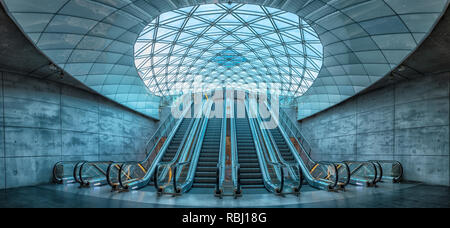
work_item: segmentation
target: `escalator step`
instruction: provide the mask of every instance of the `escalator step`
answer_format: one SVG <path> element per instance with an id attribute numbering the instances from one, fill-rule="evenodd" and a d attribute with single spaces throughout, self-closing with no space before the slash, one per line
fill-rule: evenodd
<path id="1" fill-rule="evenodd" d="M 245 159 L 258 159 L 257 155 L 255 154 L 240 154 L 239 157 Z"/>
<path id="2" fill-rule="evenodd" d="M 242 168 L 240 169 L 241 173 L 256 173 L 260 172 L 259 166 L 258 168 Z"/>
<path id="3" fill-rule="evenodd" d="M 259 165 L 259 163 L 253 164 L 255 163 L 245 164 L 247 163 L 243 163 L 241 164 L 240 162 L 240 167 L 245 169 L 246 168 L 260 168 Z"/>
<path id="4" fill-rule="evenodd" d="M 217 167 L 204 167 L 198 166 L 197 168 L 197 172 L 215 172 L 217 171 Z"/>
<path id="5" fill-rule="evenodd" d="M 197 177 L 194 179 L 194 183 L 206 183 L 213 184 L 217 182 L 215 181 L 217 181 L 215 177 Z"/>
<path id="6" fill-rule="evenodd" d="M 199 183 L 198 183 L 194 183 L 193 186 L 193 188 L 215 188 L 216 186 L 216 184 Z"/>
<path id="7" fill-rule="evenodd" d="M 212 172 L 203 172 L 197 171 L 195 175 L 195 177 L 211 177 L 215 178 L 217 174 L 216 171 Z"/>
<path id="8" fill-rule="evenodd" d="M 262 178 L 262 174 L 260 173 L 241 173 L 241 178 L 244 179 L 260 179 Z"/>
<path id="9" fill-rule="evenodd" d="M 213 153 L 206 151 L 202 151 L 200 155 L 200 157 L 219 157 L 219 154 L 217 153 Z"/>
<path id="10" fill-rule="evenodd" d="M 245 189 L 254 189 L 265 188 L 264 184 L 260 184 L 258 185 L 243 185 L 242 188 Z"/>
<path id="11" fill-rule="evenodd" d="M 198 166 L 205 167 L 217 167 L 218 162 L 198 162 Z"/>
<path id="12" fill-rule="evenodd" d="M 241 184 L 244 185 L 264 185 L 264 183 L 262 179 L 242 179 L 241 177 Z"/>
<path id="13" fill-rule="evenodd" d="M 239 162 L 242 163 L 258 163 L 258 159 L 254 158 L 256 159 L 247 159 L 239 158 Z"/>
<path id="14" fill-rule="evenodd" d="M 199 162 L 213 162 L 217 163 L 218 162 L 218 158 L 201 157 L 199 158 Z"/>

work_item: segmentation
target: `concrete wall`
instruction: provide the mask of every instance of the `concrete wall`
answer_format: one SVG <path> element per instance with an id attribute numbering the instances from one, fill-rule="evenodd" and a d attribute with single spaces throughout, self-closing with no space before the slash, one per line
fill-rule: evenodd
<path id="1" fill-rule="evenodd" d="M 144 155 L 143 149 L 150 135 L 154 132 L 156 125 L 154 121 L 137 114 L 102 97 L 76 88 L 61 84 L 11 73 L 0 72 L 0 188 L 11 188 L 49 183 L 51 179 L 52 168 L 55 163 L 62 160 L 68 161 L 77 160 L 105 160 L 124 161 L 141 160 Z"/>
<path id="2" fill-rule="evenodd" d="M 317 160 L 361 160 L 380 159 L 397 160 L 401 162 L 405 169 L 405 176 L 407 180 L 418 181 L 430 184 L 450 186 L 449 145 L 449 93 L 450 73 L 433 76 L 429 76 L 418 79 L 403 82 L 370 92 L 353 98 L 337 106 L 315 116 L 301 121 L 299 126 L 314 148 L 312 156 Z"/>

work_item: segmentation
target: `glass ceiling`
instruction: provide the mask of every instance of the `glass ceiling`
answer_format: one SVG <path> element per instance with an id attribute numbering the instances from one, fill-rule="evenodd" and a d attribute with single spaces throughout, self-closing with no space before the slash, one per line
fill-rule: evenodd
<path id="1" fill-rule="evenodd" d="M 142 32 L 135 46 L 135 62 L 138 72 L 152 93 L 160 96 L 175 95 L 191 92 L 199 92 L 224 87 L 252 91 L 262 85 L 272 89 L 271 93 L 278 93 L 284 96 L 299 96 L 305 93 L 317 77 L 322 66 L 323 58 L 323 47 L 314 29 L 296 15 L 281 10 L 249 4 L 208 4 L 171 11 L 163 14 L 153 20 Z M 281 91 L 274 91 L 277 87 Z"/>

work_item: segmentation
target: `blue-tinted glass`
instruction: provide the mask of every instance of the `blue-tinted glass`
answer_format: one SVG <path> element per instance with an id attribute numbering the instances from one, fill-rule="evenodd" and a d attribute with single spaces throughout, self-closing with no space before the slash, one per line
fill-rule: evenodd
<path id="1" fill-rule="evenodd" d="M 158 95 L 173 95 L 196 90 L 201 91 L 202 86 L 205 90 L 225 87 L 237 89 L 254 89 L 260 83 L 278 83 L 282 85 L 281 94 L 292 97 L 302 95 L 312 83 L 302 79 L 308 77 L 314 80 L 322 65 L 322 46 L 315 32 L 296 15 L 278 10 L 254 5 L 238 4 L 211 4 L 191 7 L 163 14 L 146 27 L 135 45 L 135 62 L 140 75 L 152 91 Z M 299 23 L 305 24 L 308 31 L 298 28 Z M 158 39 L 153 40 L 154 34 Z M 302 55 L 306 50 L 307 56 Z M 305 57 L 311 60 L 304 61 Z"/>

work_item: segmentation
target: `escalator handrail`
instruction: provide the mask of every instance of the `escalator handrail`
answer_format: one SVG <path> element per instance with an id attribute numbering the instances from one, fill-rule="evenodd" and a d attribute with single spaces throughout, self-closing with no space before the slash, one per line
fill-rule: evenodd
<path id="1" fill-rule="evenodd" d="M 334 188 L 338 185 L 339 179 L 339 175 L 336 164 L 334 162 L 324 161 L 320 161 L 316 163 L 318 164 L 328 166 L 329 166 L 333 167 L 334 172 L 336 176 L 335 180 L 334 180 L 330 186 L 333 188 Z"/>
<path id="2" fill-rule="evenodd" d="M 106 176 L 108 185 L 112 187 L 113 188 L 115 188 L 121 185 L 118 182 L 116 186 L 115 183 L 112 182 L 111 178 L 110 173 L 112 169 L 112 167 L 116 167 L 117 171 L 117 172 L 119 175 L 120 167 L 123 163 L 121 162 L 114 162 L 110 164 L 107 169 L 107 173 Z"/>
<path id="3" fill-rule="evenodd" d="M 235 121 L 237 117 L 236 114 L 236 102 L 233 100 L 231 105 L 232 109 L 233 116 L 230 120 L 230 131 L 231 151 L 232 173 L 232 177 L 234 192 L 236 194 L 241 194 L 240 178 L 240 165 L 238 159 L 237 143 L 236 132 L 236 121 Z"/>
<path id="4" fill-rule="evenodd" d="M 260 115 L 256 113 L 256 119 L 258 123 L 258 126 L 260 126 L 260 129 L 263 135 L 264 140 L 267 141 L 271 148 L 272 148 L 271 152 L 275 154 L 271 155 L 280 163 L 282 167 L 286 167 L 291 175 L 291 176 L 301 178 L 295 172 L 293 168 L 295 166 L 299 164 L 295 162 L 287 162 L 281 154 L 279 150 L 278 146 L 271 132 L 272 131 L 266 130 L 268 129 L 263 130 L 261 127 L 262 125 L 266 126 L 265 124 L 262 120 Z M 299 181 L 301 180 L 296 180 Z"/>
<path id="5" fill-rule="evenodd" d="M 64 164 L 74 164 L 73 167 L 74 171 L 75 169 L 75 167 L 80 163 L 85 162 L 87 161 L 60 161 L 54 164 L 52 171 L 52 178 L 54 182 L 55 183 L 59 184 L 63 184 L 64 182 L 64 173 L 63 171 L 63 176 L 60 180 L 57 176 L 57 172 L 56 174 L 57 168 L 57 167 L 61 165 L 63 168 L 64 170 Z M 72 172 L 71 179 L 76 182 L 75 175 L 74 176 Z"/>
<path id="6" fill-rule="evenodd" d="M 196 118 L 192 119 L 187 129 L 191 129 L 191 131 L 187 130 L 184 135 L 179 147 L 175 155 L 172 159 L 171 161 L 164 162 L 160 162 L 159 165 L 162 166 L 162 165 L 171 166 L 177 163 L 179 156 L 182 152 L 187 140 L 188 140 L 189 136 L 192 131 L 193 127 L 195 127 L 195 122 Z"/>
<path id="7" fill-rule="evenodd" d="M 168 115 L 168 116 L 157 129 L 144 148 L 144 153 L 145 151 L 146 156 L 144 160 L 140 162 L 136 161 L 130 162 L 121 162 L 121 165 L 139 164 L 140 165 L 146 163 L 153 153 L 158 145 L 159 145 L 164 135 L 166 135 L 168 130 L 172 129 L 171 133 L 172 132 L 176 132 L 175 129 L 178 129 L 185 116 L 192 108 L 192 101 L 190 105 L 191 108 L 186 109 L 182 114 L 182 118 L 180 118 L 177 122 L 176 120 L 172 115 Z M 153 144 L 152 149 L 148 149 L 151 143 L 155 138 L 159 134 L 160 134 L 158 140 Z M 109 176 L 109 172 L 107 172 L 106 176 Z M 162 146 L 160 151 L 161 151 L 163 147 Z M 166 141 L 163 143 L 166 143 L 167 139 Z M 111 185 L 110 181 L 109 184 Z"/>
<path id="8" fill-rule="evenodd" d="M 171 162 L 163 162 L 159 164 L 174 167 L 187 164 L 186 161 L 181 161 L 186 159 L 186 156 L 193 155 L 188 153 L 191 149 L 196 149 L 192 147 L 194 146 L 195 148 L 195 144 L 199 128 L 202 124 L 204 120 L 204 117 L 202 117 L 203 113 L 203 111 L 198 113 L 197 117 L 193 119 L 195 119 L 195 121 L 194 125 L 189 127 L 191 130 L 186 132 L 187 139 L 186 137 L 182 146 L 181 144 L 179 149 L 180 153 L 177 152 L 177 153 L 174 158 Z M 206 107 L 205 104 L 207 103 L 203 103 L 202 106 L 202 110 Z"/>
<path id="9" fill-rule="evenodd" d="M 169 172 L 169 170 L 176 166 L 180 158 L 180 157 L 183 153 L 185 146 L 191 144 L 187 142 L 190 141 L 191 136 L 191 132 L 195 132 L 197 128 L 199 122 L 198 118 L 192 118 L 190 123 L 186 131 L 183 136 L 183 138 L 178 148 L 176 153 L 171 161 L 165 162 L 159 162 L 155 164 L 155 169 L 153 169 L 158 171 L 154 181 L 155 181 L 156 185 L 157 185 L 158 178 L 160 174 L 164 176 Z M 162 171 L 158 170 L 163 166 L 165 167 Z M 170 143 L 166 146 L 168 147 Z"/>
<path id="10" fill-rule="evenodd" d="M 284 117 L 285 121 L 290 121 L 291 125 L 290 130 L 292 131 L 291 127 L 292 128 L 294 128 L 300 136 L 302 139 L 303 143 L 301 143 L 303 146 L 304 147 L 304 144 L 308 144 L 307 145 L 309 149 L 310 150 L 306 150 L 306 148 L 304 148 L 307 155 L 310 156 L 312 151 L 311 145 L 307 139 L 301 132 L 299 128 L 294 124 L 293 124 L 291 119 L 289 119 L 287 114 L 284 110 L 280 108 L 280 115 L 281 113 Z"/>
<path id="11" fill-rule="evenodd" d="M 205 107 L 207 108 L 206 115 L 201 118 L 201 126 L 200 123 L 195 134 L 192 140 L 192 148 L 193 152 L 189 153 L 189 148 L 186 148 L 183 158 L 185 161 L 177 163 L 177 167 L 183 166 L 187 164 L 190 164 L 189 170 L 184 183 L 180 186 L 179 190 L 175 189 L 176 192 L 181 193 L 185 193 L 191 189 L 194 182 L 195 176 L 196 171 L 199 158 L 203 143 L 204 136 L 205 136 L 210 116 L 212 108 L 212 105 L 215 103 L 212 101 L 210 102 L 206 102 Z M 183 170 L 179 170 L 177 174 L 175 171 L 175 176 L 173 179 L 175 183 Z M 176 184 L 173 185 L 176 186 Z"/>
<path id="12" fill-rule="evenodd" d="M 53 175 L 53 179 L 54 183 L 62 184 L 63 182 L 63 180 L 58 178 L 56 172 L 58 164 L 59 165 L 65 163 L 61 161 L 59 162 L 57 162 L 53 167 L 52 173 Z"/>
<path id="13" fill-rule="evenodd" d="M 268 164 L 272 165 L 279 168 L 275 172 L 278 179 L 282 184 L 284 182 L 281 180 L 285 178 L 280 176 L 282 172 L 282 168 L 281 164 L 275 161 L 266 161 L 266 153 L 270 158 L 270 154 L 269 150 L 271 149 L 266 146 L 261 145 L 263 142 L 260 136 L 261 132 L 257 128 L 253 118 L 250 117 L 251 110 L 249 106 L 249 102 L 246 98 L 245 102 L 245 106 L 248 118 L 247 117 L 253 137 L 253 139 L 257 154 L 261 172 L 263 177 L 264 184 L 267 190 L 273 193 L 280 193 L 284 186 L 278 186 L 274 183 L 272 181 L 269 174 L 268 168 Z"/>
<path id="14" fill-rule="evenodd" d="M 79 177 L 82 185 L 89 185 L 91 184 L 90 181 L 84 180 L 83 177 L 83 168 L 87 165 L 89 165 L 99 171 L 102 175 L 98 175 L 100 176 L 104 176 L 106 181 L 107 177 L 107 175 L 106 171 L 103 170 L 99 167 L 98 167 L 97 163 L 108 163 L 110 164 L 114 162 L 112 161 L 98 161 L 96 162 L 83 162 L 80 167 L 79 173 Z"/>
<path id="15" fill-rule="evenodd" d="M 177 152 L 172 161 L 168 162 L 161 162 L 156 165 L 157 174 L 154 178 L 155 186 L 159 186 L 158 181 L 160 176 L 164 177 L 170 173 L 169 171 L 175 168 L 181 166 L 179 165 L 185 162 L 180 162 L 192 148 L 192 144 L 197 133 L 199 127 L 202 120 L 203 111 L 197 113 L 196 117 L 192 118 L 191 123 L 183 138 L 183 140 L 179 147 Z M 177 180 L 176 179 L 178 175 L 177 173 L 174 173 L 173 181 L 175 186 Z M 203 102 L 201 108 L 202 111 L 205 106 L 205 102 Z M 164 165 L 164 169 L 162 171 L 158 170 Z M 179 189 L 174 189 L 175 192 Z M 160 191 L 164 191 L 161 188 Z"/>
<path id="16" fill-rule="evenodd" d="M 378 174 L 375 183 L 381 182 L 383 177 L 383 169 L 381 165 L 378 161 L 370 161 L 374 164 L 375 164 L 376 167 L 378 167 L 377 173 L 378 171 L 380 172 L 376 174 Z"/>
<path id="17" fill-rule="evenodd" d="M 158 145 L 159 141 L 161 140 L 162 136 L 160 136 L 157 142 L 157 143 L 154 144 L 151 150 L 148 150 L 149 147 L 152 140 L 153 139 L 157 136 L 158 132 L 164 127 L 166 128 L 162 131 L 164 132 L 162 135 L 166 132 L 168 128 L 167 127 L 167 123 L 170 123 L 174 121 L 174 119 L 172 115 L 168 115 L 162 123 L 157 129 L 150 139 L 149 141 L 144 148 L 146 154 L 151 153 L 149 152 L 153 151 L 155 146 Z"/>
<path id="18" fill-rule="evenodd" d="M 352 178 L 353 174 L 364 166 L 364 164 L 368 164 L 372 166 L 371 168 L 373 168 L 374 176 L 371 180 L 368 180 L 367 184 L 376 184 L 376 182 L 378 178 L 377 176 L 378 174 L 376 166 L 373 162 L 365 161 L 353 161 L 347 160 L 349 161 L 342 161 L 347 164 L 348 163 L 361 163 L 361 165 L 352 171 L 352 169 L 350 175 L 350 179 Z"/>
<path id="19" fill-rule="evenodd" d="M 269 148 L 269 153 L 272 153 L 271 157 L 275 159 L 278 162 L 267 162 L 273 166 L 277 166 L 279 170 L 278 170 L 281 179 L 280 184 L 280 189 L 278 193 L 281 193 L 285 187 L 284 167 L 286 168 L 290 175 L 294 180 L 299 182 L 299 185 L 295 187 L 295 191 L 300 191 L 302 186 L 301 181 L 301 173 L 300 168 L 299 172 L 295 172 L 294 166 L 298 168 L 298 164 L 294 162 L 294 163 L 287 162 L 283 157 L 280 152 L 277 144 L 273 137 L 271 131 L 262 128 L 262 126 L 266 126 L 258 112 L 255 110 L 253 110 L 256 114 L 257 127 L 258 125 L 265 143 L 267 143 Z"/>
<path id="20" fill-rule="evenodd" d="M 343 183 L 342 186 L 343 187 L 347 186 L 350 182 L 351 176 L 350 169 L 347 163 L 343 162 L 342 163 L 338 163 L 338 164 L 342 164 L 345 167 L 347 175 L 346 174 L 347 178 L 346 176 L 346 182 Z M 337 164 L 337 163 L 334 163 L 337 169 L 338 171 Z"/>
<path id="21" fill-rule="evenodd" d="M 221 194 L 222 191 L 223 193 L 223 183 L 225 178 L 226 160 L 226 151 L 227 129 L 227 102 L 226 95 L 223 101 L 224 106 L 223 109 L 223 114 L 221 128 L 221 137 L 220 144 L 219 159 L 217 171 L 216 176 L 217 174 L 216 187 L 216 194 Z"/>
<path id="22" fill-rule="evenodd" d="M 191 102 L 190 107 L 189 109 L 185 110 L 183 114 L 182 113 L 183 118 L 180 118 L 175 126 L 176 126 L 172 132 L 170 132 L 175 134 L 173 134 L 174 136 L 181 125 L 186 116 L 189 112 L 192 112 L 193 104 L 193 102 Z M 159 142 L 162 138 L 161 136 L 158 141 L 153 147 L 151 151 L 143 162 L 139 164 L 141 164 L 144 163 L 150 156 L 156 148 L 158 146 Z M 172 136 L 170 139 L 170 140 L 167 144 L 167 148 L 173 138 Z M 171 128 L 168 128 L 172 125 L 170 125 L 163 131 L 165 132 Z M 192 126 L 192 119 L 188 128 Z M 163 149 L 164 145 L 163 146 L 160 151 Z M 186 136 L 187 135 L 183 136 L 186 137 Z M 164 151 L 163 151 L 164 153 L 166 152 Z M 168 141 L 169 141 L 169 140 L 165 140 Z M 166 145 L 166 142 L 164 142 L 165 143 Z M 182 142 L 183 144 L 183 141 Z"/>
<path id="23" fill-rule="evenodd" d="M 275 118 L 278 123 L 278 125 L 281 131 L 284 127 L 283 122 L 286 127 L 291 133 L 294 137 L 298 145 L 299 145 L 309 161 L 312 163 L 316 163 L 311 157 L 311 153 L 312 149 L 309 142 L 308 141 L 301 132 L 295 124 L 291 120 L 283 109 L 279 109 L 279 115 L 280 119 L 276 118 Z M 273 113 L 271 106 L 269 106 L 268 102 L 265 102 L 266 107 L 268 107 L 269 111 Z M 300 142 L 297 135 L 298 135 L 302 138 L 302 142 Z M 305 144 L 307 145 L 309 149 L 305 149 Z M 284 132 L 282 131 L 282 133 L 286 133 Z M 276 115 L 271 115 L 274 116 Z"/>
<path id="24" fill-rule="evenodd" d="M 290 137 L 286 135 L 286 133 L 282 125 L 280 120 L 273 114 L 273 111 L 271 107 L 265 102 L 265 104 L 268 108 L 272 115 L 272 117 L 276 122 L 282 135 L 287 143 L 288 146 L 290 150 L 299 164 L 300 164 L 300 168 L 302 169 L 303 175 L 302 175 L 312 187 L 329 190 L 333 188 L 331 184 L 318 180 L 312 177 L 312 176 L 309 169 L 305 163 L 304 162 L 299 153 L 290 140 Z M 300 147 L 301 147 L 301 150 L 305 151 L 305 153 L 310 161 L 316 164 L 318 163 L 314 161 L 313 161 L 308 154 L 301 143 L 298 140 L 296 136 L 295 139 Z M 295 135 L 292 131 L 292 129 L 288 128 L 291 132 L 294 136 Z"/>
<path id="25" fill-rule="evenodd" d="M 316 163 L 311 157 L 311 147 L 310 147 L 308 142 L 297 127 L 291 123 L 291 127 L 290 127 L 286 124 L 287 129 L 288 128 L 292 135 L 296 136 L 297 137 L 294 137 L 297 143 L 301 148 L 302 151 L 304 151 L 307 158 L 311 163 Z M 286 117 L 285 116 L 281 122 L 279 118 L 278 121 L 280 129 L 282 129 L 283 125 L 279 123 L 282 122 L 286 123 L 287 121 L 292 121 Z M 302 142 L 299 141 L 298 138 L 295 133 L 294 130 L 302 137 Z M 280 114 L 286 115 L 284 111 L 285 110 L 280 109 Z M 308 150 L 304 147 L 305 141 L 306 143 L 310 149 Z"/>
<path id="26" fill-rule="evenodd" d="M 394 160 L 371 160 L 372 162 L 385 163 L 393 163 L 398 165 L 400 170 L 400 175 L 399 173 L 398 177 L 393 177 L 393 182 L 396 183 L 400 182 L 403 176 L 404 172 L 403 165 L 402 166 L 401 162 Z"/>
<path id="27" fill-rule="evenodd" d="M 78 167 L 82 167 L 80 166 L 86 162 L 88 161 L 81 161 L 75 164 L 77 165 L 74 166 L 73 175 L 74 179 L 76 183 L 82 184 L 81 179 L 80 181 L 80 176 L 78 175 L 80 175 Z"/>
<path id="28" fill-rule="evenodd" d="M 130 185 L 140 185 L 144 186 L 148 184 L 152 176 L 160 161 L 164 155 L 172 140 L 181 125 L 182 122 L 186 119 L 186 115 L 190 112 L 192 112 L 193 102 L 191 102 L 190 107 L 183 112 L 180 119 L 176 122 L 175 126 L 170 132 L 166 140 L 163 145 L 160 149 L 159 152 L 152 163 L 150 167 L 147 171 L 144 177 L 138 180 L 134 180 L 134 182 L 129 182 L 125 184 L 123 183 L 121 175 L 123 168 L 127 165 L 131 165 L 135 164 L 140 165 L 148 159 L 151 155 L 158 144 L 158 143 L 154 146 L 151 153 L 147 154 L 146 159 L 142 163 L 138 162 L 125 162 L 121 165 L 118 173 L 118 177 L 119 183 L 122 188 L 129 188 Z M 189 126 L 192 126 L 193 119 L 192 119 Z M 169 128 L 165 129 L 169 131 Z M 138 186 L 138 188 L 140 187 L 142 186 Z"/>

